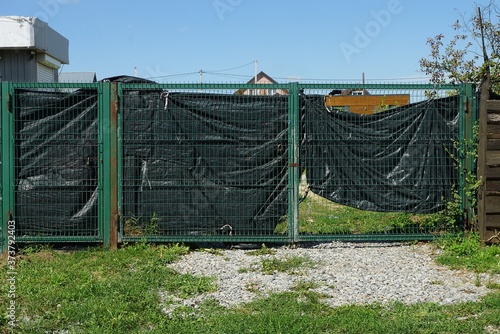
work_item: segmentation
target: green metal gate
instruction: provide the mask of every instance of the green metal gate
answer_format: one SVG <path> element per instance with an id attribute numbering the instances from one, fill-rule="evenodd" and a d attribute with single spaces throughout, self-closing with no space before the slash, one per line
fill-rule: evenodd
<path id="1" fill-rule="evenodd" d="M 3 169 L 2 191 L 3 205 L 2 209 L 3 227 L 8 220 L 15 221 L 16 242 L 103 242 L 103 222 L 100 212 L 100 200 L 102 193 L 103 168 L 97 163 L 97 159 L 103 160 L 99 148 L 103 143 L 99 137 L 103 131 L 99 128 L 103 102 L 102 85 L 92 84 L 87 85 L 75 84 L 60 85 L 33 83 L 3 83 L 2 91 L 5 102 L 2 109 Z M 60 159 L 52 159 L 57 155 Z"/>
<path id="2" fill-rule="evenodd" d="M 249 99 L 244 90 L 253 88 L 235 84 L 166 84 L 161 85 L 139 84 L 120 84 L 118 88 L 121 106 L 119 116 L 120 131 L 119 154 L 120 214 L 119 239 L 125 241 L 136 241 L 145 237 L 149 240 L 194 242 L 199 241 L 238 242 L 242 241 L 269 242 L 286 242 L 293 240 L 292 233 L 276 234 L 267 227 L 278 221 L 286 221 L 288 197 L 292 190 L 294 176 L 289 172 L 288 161 L 293 158 L 292 124 L 293 108 L 288 108 L 294 95 L 280 96 L 265 96 L 257 101 L 261 108 L 259 112 L 249 107 Z M 258 172 L 259 164 L 271 166 L 271 170 L 277 173 L 263 178 Z M 260 90 L 288 90 L 290 85 L 258 86 Z M 279 149 L 278 159 L 263 146 L 270 141 Z M 255 159 L 241 162 L 236 152 L 244 152 Z M 211 120 L 212 124 L 197 124 L 201 116 Z M 279 131 L 271 131 L 270 127 L 280 127 Z M 237 135 L 237 131 L 244 131 L 244 136 Z M 273 196 L 276 192 L 281 192 L 277 199 Z M 284 211 L 280 213 L 278 208 L 284 206 Z M 263 215 L 266 210 L 275 212 Z M 170 156 L 178 156 L 176 161 Z"/>
<path id="3" fill-rule="evenodd" d="M 382 184 L 375 182 L 365 166 L 357 166 L 353 161 L 348 162 L 332 159 L 328 161 L 338 165 L 328 166 L 334 169 L 340 166 L 357 175 L 352 184 L 342 178 L 336 180 L 334 187 L 341 192 L 348 188 L 358 189 L 364 187 L 356 205 L 344 205 L 326 199 L 327 191 L 318 195 L 318 190 L 322 191 L 321 186 L 311 191 L 307 170 L 301 174 L 299 190 L 298 224 L 299 231 L 295 233 L 300 241 L 338 240 L 351 241 L 430 240 L 447 233 L 460 233 L 475 218 L 471 203 L 465 193 L 465 172 L 475 170 L 473 157 L 465 154 L 467 142 L 473 141 L 473 126 L 477 120 L 476 99 L 473 85 L 454 86 L 450 85 L 436 86 L 421 84 L 367 84 L 362 86 L 358 84 L 301 84 L 299 89 L 309 94 L 327 95 L 333 90 L 342 91 L 348 89 L 358 91 L 367 91 L 371 94 L 379 96 L 388 96 L 392 94 L 409 94 L 413 103 L 419 101 L 428 101 L 431 97 L 444 99 L 459 94 L 455 101 L 458 118 L 447 122 L 457 122 L 459 130 L 458 138 L 450 138 L 440 131 L 436 121 L 432 127 L 423 130 L 419 138 L 398 137 L 394 142 L 422 141 L 421 145 L 427 146 L 428 154 L 454 155 L 453 165 L 448 168 L 435 164 L 430 168 L 434 174 L 428 184 L 419 186 L 429 188 L 430 197 L 437 197 L 446 194 L 444 207 L 431 209 L 424 214 L 418 214 L 411 211 L 394 207 L 387 211 L 369 209 L 370 197 L 385 196 L 386 187 L 395 192 L 405 187 L 419 187 L 414 180 L 401 180 L 399 185 L 392 187 L 386 183 Z M 306 149 L 323 149 L 329 145 L 343 145 L 350 156 L 361 155 L 361 160 L 371 164 L 378 159 L 375 153 L 367 153 L 362 147 L 377 144 L 378 140 L 383 147 L 385 139 L 379 139 L 376 135 L 370 134 L 364 139 L 344 137 L 332 139 L 321 139 L 329 135 L 325 133 L 318 133 L 317 140 Z M 401 170 L 390 170 L 394 164 L 405 158 L 406 152 L 394 152 L 394 158 L 386 159 L 388 174 L 399 174 Z M 350 123 L 353 127 L 370 126 L 371 122 L 359 116 Z M 458 185 L 441 178 L 444 174 L 449 173 L 450 169 L 458 175 Z M 390 108 L 386 105 L 380 105 L 380 113 Z M 409 125 L 416 120 L 410 118 L 402 122 Z M 438 104 L 436 112 L 443 111 Z M 453 223 L 451 215 L 457 215 Z M 366 129 L 377 129 L 376 125 Z"/>
<path id="4" fill-rule="evenodd" d="M 93 84 L 3 83 L 1 87 L 1 165 L 2 191 L 1 205 L 2 251 L 6 250 L 8 221 L 16 221 L 16 242 L 97 242 L 114 247 L 120 242 L 145 240 L 157 242 L 286 242 L 344 240 L 422 240 L 463 229 L 463 221 L 453 226 L 438 223 L 436 211 L 423 216 L 405 212 L 373 212 L 336 204 L 309 187 L 308 172 L 304 165 L 303 142 L 307 136 L 303 130 L 304 97 L 324 97 L 336 90 L 360 90 L 360 84 L 348 83 L 305 84 L 301 83 L 259 85 L 241 84 L 133 84 L 102 82 Z M 475 96 L 472 85 L 382 84 L 364 84 L 361 89 L 372 94 L 409 94 L 412 102 L 425 100 L 429 94 L 441 97 L 459 94 L 459 143 L 471 138 L 476 117 Z M 464 177 L 461 171 L 457 188 L 463 211 L 472 215 L 464 190 Z M 203 129 L 194 123 L 200 112 L 213 120 L 214 124 L 205 124 Z M 474 170 L 474 161 L 457 155 L 461 167 Z M 208 114 L 207 107 L 224 110 L 226 119 L 218 119 L 216 114 Z M 346 140 L 341 144 L 354 150 L 367 143 Z M 312 147 L 318 150 L 333 143 L 319 140 Z M 369 183 L 370 175 L 364 175 L 362 181 L 376 192 L 376 186 Z M 247 132 L 245 136 L 236 137 L 231 126 Z M 257 174 L 262 165 L 273 173 L 264 176 Z M 258 115 L 249 106 L 250 100 L 262 109 Z M 168 160 L 173 152 L 184 157 L 178 161 Z M 236 159 L 240 159 L 241 174 L 235 175 Z M 203 131 L 213 131 L 202 141 L 198 135 Z M 62 156 L 55 163 L 49 156 Z M 449 147 L 453 147 L 453 138 L 448 138 Z M 245 152 L 246 157 L 233 152 Z M 389 107 L 381 104 L 381 111 Z"/>

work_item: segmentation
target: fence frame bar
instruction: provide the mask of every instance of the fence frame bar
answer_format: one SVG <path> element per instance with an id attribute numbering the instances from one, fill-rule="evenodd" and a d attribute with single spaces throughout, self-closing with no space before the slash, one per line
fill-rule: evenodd
<path id="1" fill-rule="evenodd" d="M 99 204 L 102 209 L 99 218 L 99 227 L 103 233 L 104 245 L 112 249 L 116 249 L 118 245 L 118 138 L 117 134 L 118 122 L 118 92 L 117 83 L 103 82 L 99 110 L 101 120 L 99 130 L 101 136 L 100 141 L 102 148 L 100 162 L 101 167 L 102 185 L 101 183 L 102 194 L 99 198 Z"/>
<path id="2" fill-rule="evenodd" d="M 14 121 L 12 97 L 13 88 L 10 82 L 1 82 L 1 99 L 0 103 L 1 109 L 1 141 L 2 145 L 1 152 L 1 209 L 2 250 L 3 252 L 8 250 L 9 230 L 9 221 L 13 220 L 14 204 L 14 135 Z"/>
<path id="3" fill-rule="evenodd" d="M 299 208 L 298 203 L 300 194 L 299 193 L 300 172 L 299 159 L 299 129 L 300 125 L 299 114 L 299 87 L 297 82 L 290 83 L 289 92 L 289 145 L 289 162 L 288 171 L 289 175 L 288 194 L 289 201 L 288 218 L 288 234 L 291 241 L 296 242 L 299 240 Z"/>

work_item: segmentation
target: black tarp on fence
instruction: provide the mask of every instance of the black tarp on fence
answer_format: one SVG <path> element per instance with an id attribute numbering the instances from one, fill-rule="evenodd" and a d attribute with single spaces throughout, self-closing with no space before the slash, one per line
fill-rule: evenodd
<path id="1" fill-rule="evenodd" d="M 145 223 L 154 216 L 161 234 L 186 234 L 213 233 L 226 227 L 226 231 L 241 234 L 271 234 L 280 218 L 287 213 L 288 155 L 288 98 L 188 93 L 172 93 L 161 100 L 159 92 L 143 92 L 131 91 L 124 94 L 123 127 L 123 215 L 139 218 Z"/>
<path id="2" fill-rule="evenodd" d="M 98 152 L 98 96 L 96 91 L 80 90 L 70 93 L 63 93 L 44 90 L 40 91 L 30 91 L 16 90 L 15 135 L 16 154 L 15 161 L 16 187 L 15 191 L 16 217 L 20 217 L 18 221 L 18 235 L 41 235 L 88 236 L 97 235 L 98 199 L 97 150 Z"/>
<path id="3" fill-rule="evenodd" d="M 311 191 L 336 203 L 371 211 L 404 211 L 416 213 L 429 213 L 443 209 L 443 199 L 449 199 L 451 190 L 458 182 L 458 176 L 450 153 L 455 152 L 453 140 L 458 140 L 459 100 L 458 96 L 428 100 L 392 109 L 372 115 L 361 115 L 347 112 L 326 110 L 322 96 L 306 96 L 303 103 L 305 118 L 305 145 L 303 149 L 308 182 Z"/>
<path id="4" fill-rule="evenodd" d="M 132 217 L 143 224 L 153 219 L 158 224 L 156 233 L 169 235 L 210 234 L 222 229 L 243 235 L 271 234 L 279 219 L 286 216 L 288 199 L 289 137 L 289 97 L 230 95 L 199 93 L 169 93 L 167 100 L 159 90 L 123 90 L 121 142 L 121 213 L 125 220 Z M 458 139 L 458 97 L 429 100 L 371 115 L 362 115 L 326 110 L 322 96 L 304 95 L 300 99 L 301 111 L 301 167 L 306 169 L 309 186 L 312 191 L 337 203 L 374 211 L 435 212 L 443 207 L 443 198 L 449 198 L 452 185 L 458 183 L 458 176 L 448 152 L 453 150 L 453 139 Z M 15 104 L 15 146 L 16 214 L 21 235 L 95 235 L 98 223 L 98 122 L 99 116 L 98 95 L 96 91 L 82 90 L 66 93 L 43 91 L 17 90 Z"/>

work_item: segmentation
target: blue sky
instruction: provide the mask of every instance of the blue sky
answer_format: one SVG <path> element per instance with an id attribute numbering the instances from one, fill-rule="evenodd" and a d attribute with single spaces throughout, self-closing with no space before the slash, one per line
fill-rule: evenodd
<path id="1" fill-rule="evenodd" d="M 96 0 L 0 0 L 0 15 L 36 16 L 48 22 L 50 26 L 70 40 L 70 64 L 63 67 L 62 71 L 96 71 L 98 79 L 124 74 L 133 76 L 135 67 L 139 76 L 161 82 L 196 82 L 200 80 L 199 71 L 203 70 L 203 82 L 246 82 L 253 76 L 257 59 L 259 68 L 280 82 L 326 79 L 332 81 L 361 78 L 362 72 L 370 80 L 392 80 L 402 78 L 414 78 L 418 81 L 425 81 L 419 69 L 419 59 L 429 54 L 426 38 L 442 33 L 451 37 L 453 33 L 450 25 L 462 15 L 469 17 L 476 7 L 471 0 L 438 1 L 434 0 L 362 0 L 355 1 L 319 0 L 166 0 L 118 1 Z M 490 0 L 474 0 L 478 4 L 486 4 Z"/>

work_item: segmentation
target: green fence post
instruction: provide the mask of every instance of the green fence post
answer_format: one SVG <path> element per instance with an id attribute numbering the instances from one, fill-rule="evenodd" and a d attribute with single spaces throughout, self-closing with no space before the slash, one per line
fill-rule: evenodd
<path id="1" fill-rule="evenodd" d="M 116 212 L 118 213 L 114 216 L 117 218 L 117 234 L 118 242 L 122 242 L 123 235 L 122 216 L 121 214 L 122 210 L 122 200 L 123 196 L 122 192 L 123 188 L 122 173 L 123 164 L 122 151 L 122 112 L 123 108 L 121 104 L 123 93 L 123 83 L 117 83 L 116 88 L 116 92 L 113 96 L 115 97 L 116 101 L 115 105 L 117 108 L 117 115 L 116 142 L 117 148 L 116 146 L 117 168 L 117 175 L 116 179 L 117 185 L 117 197 L 116 201 L 117 205 Z"/>
<path id="2" fill-rule="evenodd" d="M 4 162 L 3 156 L 4 148 L 0 146 L 0 185 L 1 185 L 0 189 L 2 189 L 0 195 L 0 250 L 2 255 L 7 249 L 8 238 L 7 235 L 7 226 L 5 223 L 3 212 L 3 160 Z M 2 128 L 3 126 L 3 114 L 5 110 L 5 105 L 4 107 L 5 100 L 3 95 L 4 87 L 3 82 L 0 86 L 0 140 L 3 144 L 3 136 L 2 138 L 3 132 Z"/>
<path id="3" fill-rule="evenodd" d="M 110 208 L 109 219 L 110 241 L 110 245 L 111 249 L 116 249 L 118 244 L 118 220 L 119 216 L 118 205 L 118 108 L 118 92 L 117 83 L 112 83 L 110 89 L 110 110 L 109 149 L 110 154 L 109 165 L 109 196 Z"/>
<path id="4" fill-rule="evenodd" d="M 15 234 L 15 224 L 11 225 L 10 221 L 13 221 L 14 203 L 14 141 L 13 137 L 14 131 L 14 121 L 12 97 L 12 86 L 10 82 L 1 82 L 1 126 L 1 137 L 2 145 L 0 163 L 1 161 L 1 215 L 2 245 L 2 253 L 8 250 L 9 231 L 9 226 L 12 226 L 10 230 Z"/>
<path id="5" fill-rule="evenodd" d="M 299 180 L 300 176 L 299 169 L 299 87 L 297 82 L 290 83 L 289 94 L 289 159 L 289 170 L 288 213 L 288 236 L 293 242 L 297 242 L 299 239 L 299 214 L 298 210 L 299 192 Z"/>
<path id="6" fill-rule="evenodd" d="M 99 118 L 100 122 L 99 131 L 100 142 L 102 147 L 101 156 L 101 170 L 100 174 L 101 178 L 100 182 L 102 190 L 99 203 L 101 207 L 99 219 L 99 225 L 103 234 L 104 245 L 112 249 L 117 248 L 118 238 L 118 191 L 117 162 L 118 156 L 117 123 L 118 103 L 116 83 L 102 82 L 101 96 L 99 106 Z"/>
<path id="7" fill-rule="evenodd" d="M 99 192 L 98 195 L 99 200 L 98 219 L 98 223 L 99 233 L 102 235 L 104 246 L 109 248 L 110 242 L 110 237 L 109 222 L 106 215 L 109 213 L 109 201 L 107 197 L 109 190 L 107 179 L 106 156 L 104 150 L 104 143 L 107 132 L 105 131 L 106 125 L 105 126 L 106 119 L 109 119 L 109 96 L 110 84 L 107 82 L 101 82 L 98 91 L 98 162 L 99 160 L 98 185 Z"/>

